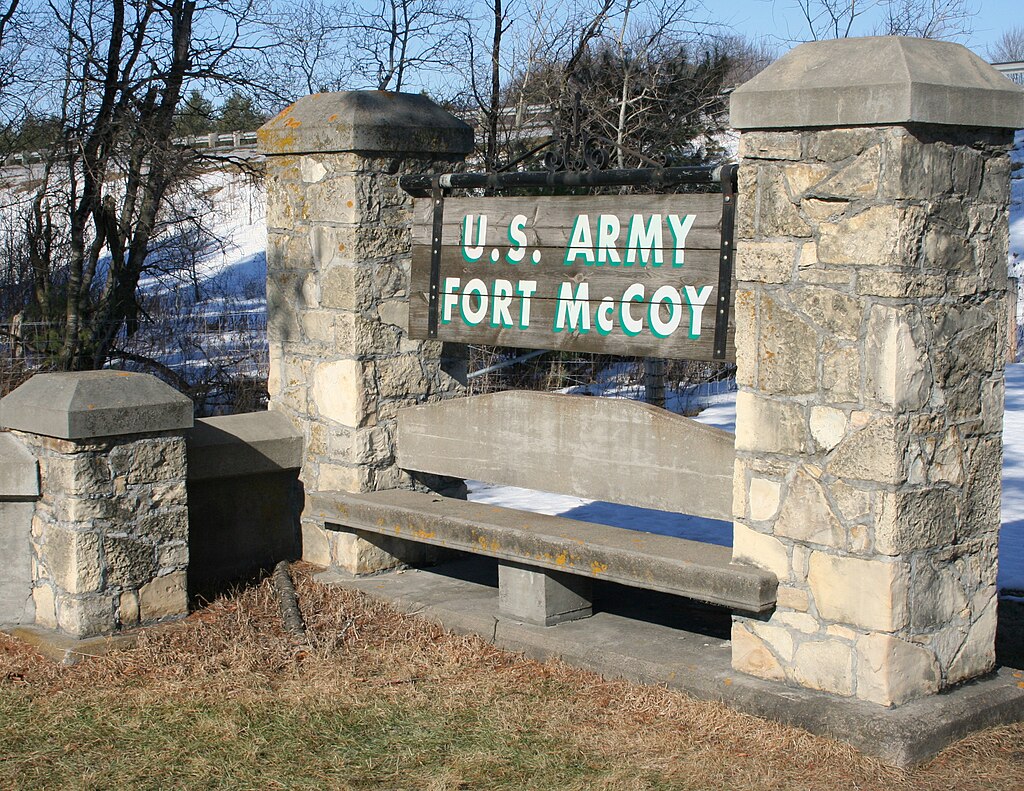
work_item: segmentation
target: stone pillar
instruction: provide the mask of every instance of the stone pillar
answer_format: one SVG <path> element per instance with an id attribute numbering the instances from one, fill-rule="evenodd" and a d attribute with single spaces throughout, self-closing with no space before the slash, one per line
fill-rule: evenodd
<path id="1" fill-rule="evenodd" d="M 40 492 L 31 527 L 33 597 L 36 624 L 79 638 L 187 614 L 188 525 L 185 480 L 185 445 L 181 430 L 192 425 L 192 402 L 150 375 L 110 371 L 37 375 L 0 401 L 0 420 L 39 462 Z"/>
<path id="2" fill-rule="evenodd" d="M 1005 350 L 1010 130 L 1024 125 L 1024 93 L 959 44 L 914 39 L 868 38 L 801 44 L 732 95 L 732 124 L 741 131 L 737 235 L 736 335 L 738 382 L 733 559 L 770 569 L 779 576 L 778 607 L 769 619 L 734 618 L 732 653 L 735 670 L 891 706 L 948 687 L 993 669 Z"/>
<path id="3" fill-rule="evenodd" d="M 271 409 L 287 414 L 305 437 L 305 454 L 301 478 L 306 491 L 337 490 L 356 492 L 416 486 L 417 482 L 396 466 L 394 455 L 395 416 L 398 409 L 456 392 L 466 364 L 460 356 L 444 360 L 442 343 L 411 340 L 406 333 L 410 287 L 412 199 L 397 185 L 401 173 L 451 170 L 473 147 L 472 129 L 422 96 L 381 92 L 342 92 L 303 97 L 259 130 L 260 147 L 267 160 L 267 287 Z M 399 556 L 406 547 L 350 531 L 325 530 L 315 514 L 303 514 L 303 558 L 319 565 L 338 565 L 354 573 L 374 572 L 413 558 Z"/>

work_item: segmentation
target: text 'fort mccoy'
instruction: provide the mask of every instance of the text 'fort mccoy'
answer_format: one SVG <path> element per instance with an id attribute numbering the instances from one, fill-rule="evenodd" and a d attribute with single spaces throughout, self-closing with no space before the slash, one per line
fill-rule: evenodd
<path id="1" fill-rule="evenodd" d="M 715 284 L 686 281 L 686 239 L 698 216 L 694 214 L 633 214 L 627 222 L 612 214 L 576 214 L 565 246 L 539 245 L 524 214 L 516 214 L 506 227 L 492 227 L 486 214 L 465 214 L 461 221 L 460 248 L 465 264 L 462 276 L 443 276 L 441 283 L 441 324 L 528 330 L 537 311 L 532 310 L 536 300 L 556 300 L 553 313 L 546 309 L 544 322 L 555 333 L 587 334 L 593 330 L 604 336 L 617 331 L 631 337 L 645 333 L 664 339 L 683 332 L 692 340 L 701 336 L 704 307 L 714 303 Z M 661 276 L 677 269 L 679 277 L 652 277 L 658 269 Z"/>

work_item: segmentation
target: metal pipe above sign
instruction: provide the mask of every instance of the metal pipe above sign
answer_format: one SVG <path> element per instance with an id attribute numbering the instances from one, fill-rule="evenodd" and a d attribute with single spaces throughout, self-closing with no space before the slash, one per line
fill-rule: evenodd
<path id="1" fill-rule="evenodd" d="M 414 193 L 428 187 L 430 197 L 414 200 L 412 279 L 409 332 L 412 338 L 529 348 L 696 360 L 733 360 L 733 226 L 736 172 L 734 167 L 660 169 L 688 171 L 688 177 L 713 175 L 722 185 L 722 193 L 578 196 L 486 197 L 444 197 L 444 188 L 479 186 L 478 180 L 515 177 L 517 187 L 530 178 L 601 176 L 615 172 L 564 173 L 452 174 L 402 177 L 402 186 Z"/>

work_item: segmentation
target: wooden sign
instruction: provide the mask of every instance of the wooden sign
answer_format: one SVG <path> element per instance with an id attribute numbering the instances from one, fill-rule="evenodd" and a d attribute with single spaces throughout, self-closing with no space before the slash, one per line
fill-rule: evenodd
<path id="1" fill-rule="evenodd" d="M 723 248 L 723 195 L 711 194 L 611 196 L 448 198 L 439 206 L 432 197 L 414 201 L 412 284 L 409 330 L 411 337 L 524 348 L 559 349 L 622 355 L 701 360 L 736 359 L 732 339 L 731 237 Z M 436 307 L 436 336 L 431 334 L 431 287 Z M 718 327 L 729 332 L 715 344 L 715 332 L 719 311 L 725 311 Z M 728 265 L 723 287 L 721 262 L 726 253 Z M 439 237 L 439 256 L 434 256 L 434 236 Z M 434 207 L 443 211 L 438 224 Z"/>

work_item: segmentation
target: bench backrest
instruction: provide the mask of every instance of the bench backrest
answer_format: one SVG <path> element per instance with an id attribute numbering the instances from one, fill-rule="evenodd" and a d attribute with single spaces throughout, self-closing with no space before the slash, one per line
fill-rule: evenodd
<path id="1" fill-rule="evenodd" d="M 520 391 L 507 391 L 406 408 L 398 412 L 397 463 L 404 469 L 540 490 L 731 521 L 735 435 L 652 406 L 627 400 Z"/>

